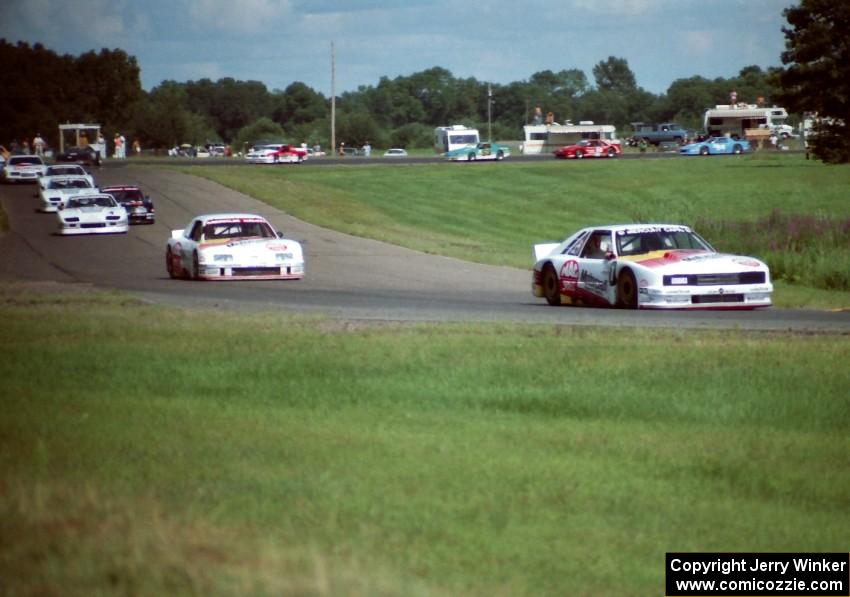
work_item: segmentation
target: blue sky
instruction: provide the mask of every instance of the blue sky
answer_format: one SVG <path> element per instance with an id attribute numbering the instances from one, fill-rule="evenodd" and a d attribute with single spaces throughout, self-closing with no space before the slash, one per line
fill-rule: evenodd
<path id="1" fill-rule="evenodd" d="M 97 0 L 0 0 L 0 36 L 11 42 L 38 42 L 59 53 L 76 55 L 89 50 L 121 48 L 138 59 L 143 87 L 149 90 L 165 79 L 180 81 L 226 77 L 263 82 L 271 90 L 282 89 L 297 80 L 328 96 L 331 89 L 330 44 L 336 44 L 336 93 L 377 84 L 381 76 L 405 76 L 437 65 L 446 68 L 457 77 L 474 77 L 482 82 L 507 83 L 528 79 L 535 71 L 580 68 L 592 82 L 592 66 L 610 56 L 625 58 L 636 77 L 638 85 L 654 93 L 664 93 L 674 79 L 699 75 L 709 78 L 735 76 L 744 65 L 779 66 L 784 43 L 782 10 L 796 1 L 792 0 Z"/>

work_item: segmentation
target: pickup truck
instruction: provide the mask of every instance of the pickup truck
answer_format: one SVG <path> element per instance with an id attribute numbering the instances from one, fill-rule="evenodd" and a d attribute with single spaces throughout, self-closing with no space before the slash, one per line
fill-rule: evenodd
<path id="1" fill-rule="evenodd" d="M 678 124 L 674 123 L 648 124 L 641 123 L 634 123 L 634 133 L 631 141 L 631 145 L 637 145 L 643 140 L 652 145 L 658 145 L 663 142 L 676 142 L 681 144 L 684 140 L 693 136 L 690 131 L 683 128 Z"/>

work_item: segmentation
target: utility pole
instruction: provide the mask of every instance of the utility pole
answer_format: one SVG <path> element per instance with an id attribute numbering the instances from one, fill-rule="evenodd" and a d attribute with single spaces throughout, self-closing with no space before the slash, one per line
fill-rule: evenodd
<path id="1" fill-rule="evenodd" d="M 331 45 L 331 138 L 331 147 L 328 155 L 333 155 L 336 151 L 335 118 L 335 52 L 334 43 L 332 40 Z"/>
<path id="2" fill-rule="evenodd" d="M 492 90 L 491 85 L 492 84 L 488 83 L 487 103 L 488 127 L 488 141 L 492 143 L 491 120 L 492 95 Z"/>

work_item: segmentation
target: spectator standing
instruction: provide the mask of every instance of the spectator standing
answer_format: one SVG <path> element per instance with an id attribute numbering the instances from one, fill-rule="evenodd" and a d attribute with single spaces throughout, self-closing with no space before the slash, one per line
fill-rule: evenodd
<path id="1" fill-rule="evenodd" d="M 38 132 L 34 138 L 33 143 L 36 155 L 43 156 L 44 154 L 45 143 L 44 139 L 40 135 Z"/>
<path id="2" fill-rule="evenodd" d="M 126 140 L 124 136 L 120 134 L 121 146 L 121 157 L 122 159 L 126 158 Z"/>
<path id="3" fill-rule="evenodd" d="M 114 151 L 113 155 L 115 159 L 121 159 L 122 155 L 121 154 L 121 138 L 119 133 L 116 133 L 113 140 L 114 144 Z"/>
<path id="4" fill-rule="evenodd" d="M 139 140 L 136 138 L 133 143 L 133 151 L 137 158 L 138 157 L 139 157 L 141 153 L 141 149 Z"/>
<path id="5" fill-rule="evenodd" d="M 29 155 L 30 153 L 30 146 L 28 140 L 25 138 L 22 142 L 22 151 L 24 155 Z"/>
<path id="6" fill-rule="evenodd" d="M 371 146 L 368 139 L 363 147 L 364 154 L 366 158 L 370 157 L 371 153 Z"/>

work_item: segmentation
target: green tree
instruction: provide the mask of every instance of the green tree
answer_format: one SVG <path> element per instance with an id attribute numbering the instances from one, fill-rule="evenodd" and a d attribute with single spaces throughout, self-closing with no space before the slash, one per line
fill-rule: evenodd
<path id="1" fill-rule="evenodd" d="M 790 27 L 782 27 L 786 40 L 786 48 L 781 57 L 785 67 L 775 73 L 781 90 L 776 98 L 788 109 L 800 113 L 816 113 L 820 120 L 811 139 L 811 149 L 815 156 L 827 163 L 850 163 L 850 3 L 832 0 L 801 0 L 799 5 L 785 9 L 784 15 Z"/>

